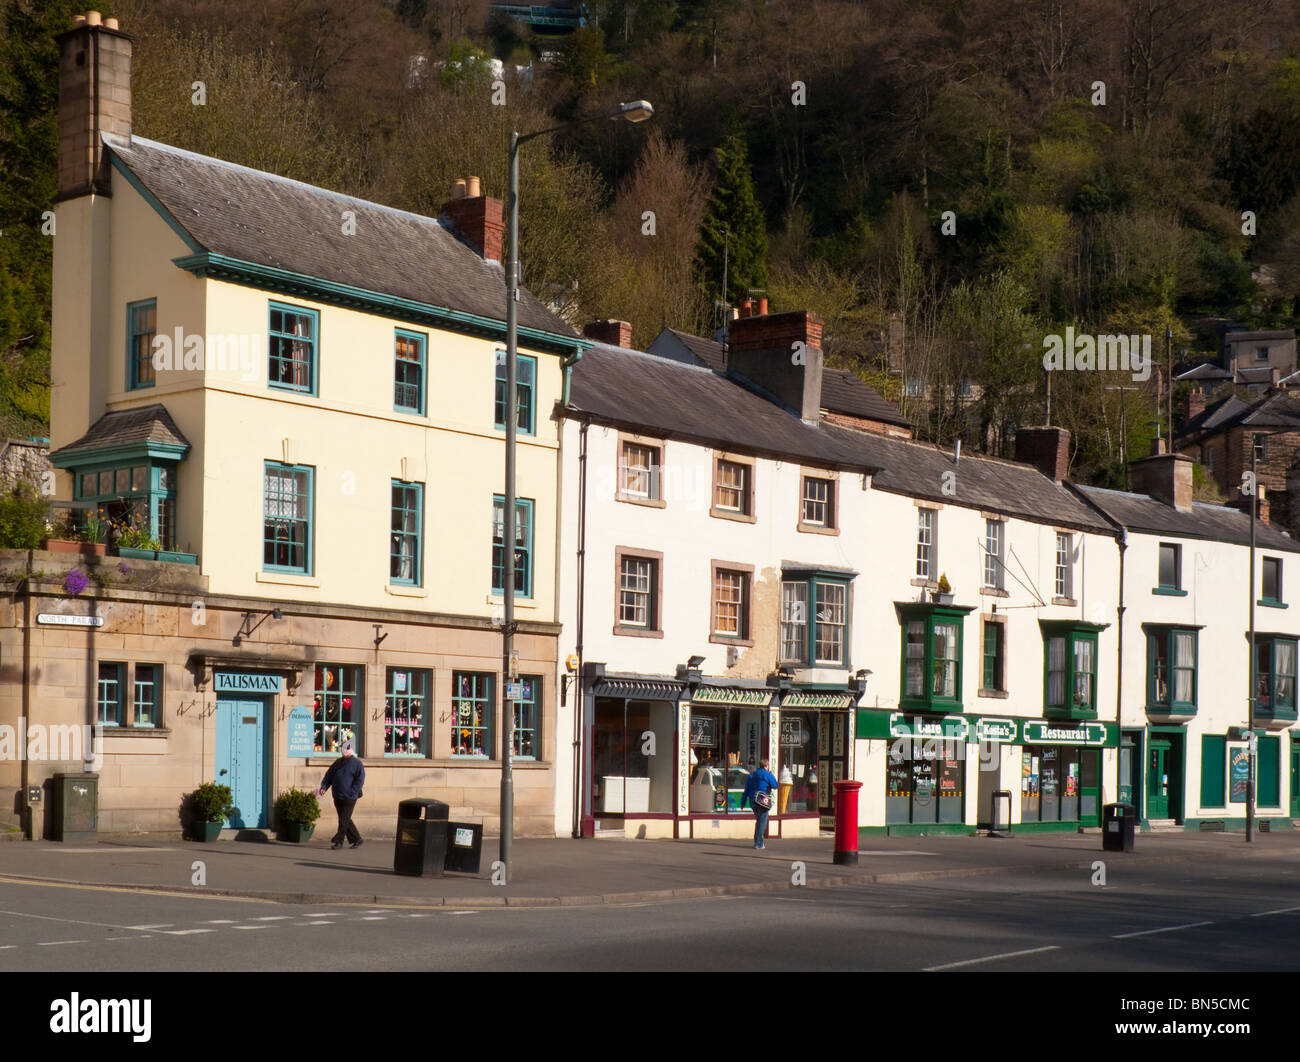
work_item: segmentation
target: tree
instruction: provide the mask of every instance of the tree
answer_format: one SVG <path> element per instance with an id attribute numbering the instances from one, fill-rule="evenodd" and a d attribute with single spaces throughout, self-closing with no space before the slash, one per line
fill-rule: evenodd
<path id="1" fill-rule="evenodd" d="M 718 292 L 721 287 L 725 263 L 727 278 L 725 301 L 733 306 L 744 298 L 749 289 L 765 289 L 767 285 L 766 261 L 768 250 L 765 219 L 758 204 L 750 171 L 745 141 L 739 133 L 732 133 L 715 152 L 716 174 L 713 191 L 703 222 L 700 240 L 696 250 L 697 274 L 700 283 L 706 292 Z"/>

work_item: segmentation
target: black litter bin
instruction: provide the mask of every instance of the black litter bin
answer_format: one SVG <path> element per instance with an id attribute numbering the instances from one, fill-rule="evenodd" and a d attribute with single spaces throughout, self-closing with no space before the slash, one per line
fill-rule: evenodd
<path id="1" fill-rule="evenodd" d="M 1136 819 L 1136 808 L 1129 804 L 1114 803 L 1103 806 L 1103 851 L 1134 851 Z"/>
<path id="2" fill-rule="evenodd" d="M 395 873 L 415 876 L 443 876 L 446 855 L 449 805 L 438 800 L 423 798 L 411 798 L 399 802 L 394 858 Z"/>
<path id="3" fill-rule="evenodd" d="M 483 828 L 481 824 L 451 822 L 449 826 L 445 863 L 445 870 L 478 874 L 480 868 Z"/>

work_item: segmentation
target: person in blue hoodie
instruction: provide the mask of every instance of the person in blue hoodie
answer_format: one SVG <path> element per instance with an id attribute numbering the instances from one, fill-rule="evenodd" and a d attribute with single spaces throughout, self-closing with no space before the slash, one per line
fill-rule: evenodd
<path id="1" fill-rule="evenodd" d="M 353 811 L 358 800 L 362 797 L 365 769 L 360 759 L 355 756 L 354 743 L 349 740 L 343 744 L 341 757 L 334 762 L 327 771 L 318 790 L 318 795 L 323 797 L 332 785 L 334 792 L 334 803 L 338 817 L 339 827 L 331 842 L 331 849 L 341 849 L 345 835 L 352 849 L 362 846 L 363 840 L 352 820 Z"/>
<path id="2" fill-rule="evenodd" d="M 772 805 L 772 795 L 777 789 L 777 779 L 769 770 L 769 759 L 761 759 L 759 769 L 750 773 L 741 801 L 742 808 L 748 803 L 754 812 L 756 821 L 754 840 L 754 848 L 760 850 L 764 848 L 764 838 L 768 818 Z"/>

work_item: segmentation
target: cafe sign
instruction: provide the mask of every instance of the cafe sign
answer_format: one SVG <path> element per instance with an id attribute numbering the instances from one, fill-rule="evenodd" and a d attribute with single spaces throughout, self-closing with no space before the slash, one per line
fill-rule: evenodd
<path id="1" fill-rule="evenodd" d="M 927 720 L 920 716 L 909 716 L 901 712 L 895 712 L 890 715 L 889 727 L 891 736 L 927 739 L 954 739 L 963 741 L 969 739 L 969 720 L 958 716 L 946 716 L 939 719 Z"/>
<path id="2" fill-rule="evenodd" d="M 263 673 L 250 673 L 216 672 L 214 676 L 216 692 L 275 693 L 281 692 L 282 676 Z"/>
<path id="3" fill-rule="evenodd" d="M 1074 725 L 1049 722 L 1027 722 L 1023 724 L 1025 744 L 1048 744 L 1105 745 L 1108 730 L 1104 724 L 1092 722 Z"/>
<path id="4" fill-rule="evenodd" d="M 976 721 L 976 739 L 982 743 L 1014 743 L 1017 736 L 1017 724 L 1015 720 L 999 718 L 982 718 Z"/>
<path id="5" fill-rule="evenodd" d="M 745 706 L 766 707 L 770 703 L 772 692 L 767 690 L 707 686 L 696 688 L 691 699 L 693 703 L 710 703 Z"/>

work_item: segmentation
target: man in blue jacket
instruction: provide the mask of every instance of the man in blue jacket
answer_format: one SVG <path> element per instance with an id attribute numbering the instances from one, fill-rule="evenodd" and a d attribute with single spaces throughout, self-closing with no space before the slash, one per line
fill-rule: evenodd
<path id="1" fill-rule="evenodd" d="M 365 774 L 364 764 L 355 756 L 353 741 L 346 741 L 342 748 L 342 755 L 328 768 L 317 793 L 322 797 L 332 785 L 334 792 L 334 803 L 338 817 L 339 827 L 332 840 L 331 849 L 341 849 L 345 835 L 353 849 L 359 848 L 364 841 L 352 821 L 352 814 L 358 800 L 362 797 Z"/>
<path id="2" fill-rule="evenodd" d="M 771 794 L 777 790 L 777 779 L 769 770 L 769 759 L 761 759 L 759 769 L 750 773 L 741 801 L 742 808 L 747 804 L 751 805 L 755 815 L 756 822 L 754 840 L 754 848 L 760 850 L 764 848 L 764 837 L 768 818 L 772 804 Z"/>

